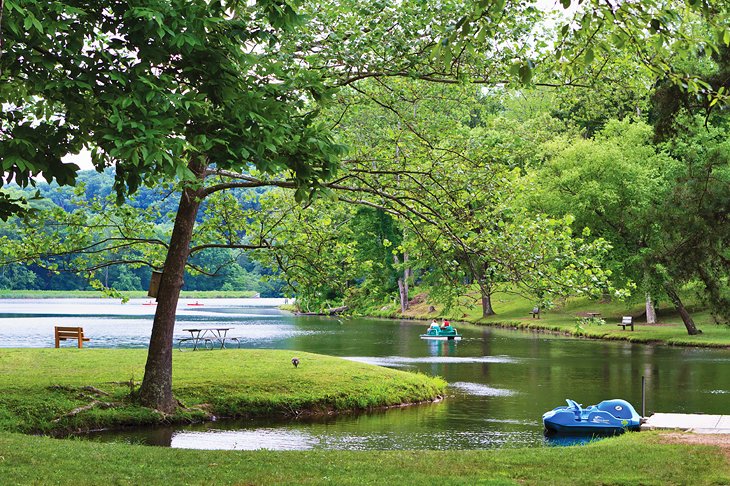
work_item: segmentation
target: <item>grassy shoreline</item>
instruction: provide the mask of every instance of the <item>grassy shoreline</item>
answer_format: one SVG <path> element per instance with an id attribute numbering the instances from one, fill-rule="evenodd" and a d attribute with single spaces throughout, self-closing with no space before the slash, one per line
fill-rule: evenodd
<path id="1" fill-rule="evenodd" d="M 314 484 L 354 485 L 359 484 L 441 485 L 472 484 L 510 485 L 567 484 L 718 485 L 730 483 L 730 466 L 721 449 L 712 446 L 665 444 L 658 433 L 641 432 L 603 440 L 584 446 L 460 451 L 221 451 L 191 450 L 73 440 L 59 440 L 0 432 L 0 475 L 7 484 Z"/>
<path id="2" fill-rule="evenodd" d="M 147 349 L 64 349 L 3 349 L 0 359 L 0 431 L 53 433 L 77 430 L 211 420 L 215 417 L 244 417 L 279 416 L 358 411 L 435 400 L 444 394 L 446 383 L 442 379 L 309 353 L 295 353 L 300 360 L 299 368 L 291 365 L 292 352 L 280 350 L 221 350 L 214 352 L 175 352 L 173 358 L 174 394 L 184 407 L 171 416 L 139 406 L 130 398 L 143 375 Z"/>
<path id="3" fill-rule="evenodd" d="M 522 297 L 506 294 L 496 294 L 493 299 L 497 314 L 486 318 L 481 317 L 481 307 L 462 307 L 446 311 L 435 305 L 435 311 L 428 312 L 430 304 L 422 298 L 402 315 L 395 307 L 389 306 L 367 312 L 373 317 L 400 319 L 428 320 L 445 317 L 453 322 L 537 332 L 549 332 L 568 336 L 607 340 L 622 340 L 636 343 L 681 346 L 722 348 L 730 349 L 730 326 L 715 324 L 709 312 L 701 308 L 693 309 L 692 316 L 702 333 L 694 336 L 689 336 L 679 315 L 673 309 L 663 308 L 658 309 L 658 323 L 646 324 L 643 305 L 599 302 L 586 299 L 572 299 L 561 305 L 541 313 L 539 320 L 531 316 L 532 303 Z M 618 325 L 624 315 L 634 317 L 635 331 L 624 330 Z M 585 319 L 589 312 L 599 312 L 602 323 Z"/>

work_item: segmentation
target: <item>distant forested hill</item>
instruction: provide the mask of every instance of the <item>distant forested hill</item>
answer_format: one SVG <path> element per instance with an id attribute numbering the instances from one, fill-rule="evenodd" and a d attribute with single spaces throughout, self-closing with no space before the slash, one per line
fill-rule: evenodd
<path id="1" fill-rule="evenodd" d="M 264 296 L 281 296 L 281 284 L 269 270 L 250 260 L 244 252 L 227 249 L 209 249 L 192 260 L 204 260 L 207 266 L 219 268 L 214 276 L 188 273 L 185 278 L 184 290 L 216 291 L 224 290 L 257 292 Z M 60 186 L 39 181 L 35 188 L 22 191 L 29 197 L 37 193 L 41 198 L 31 200 L 31 205 L 41 209 L 60 208 L 69 213 L 92 201 L 99 201 L 103 204 L 112 204 L 115 196 L 113 168 L 100 173 L 92 170 L 79 172 L 77 187 Z M 88 275 L 80 275 L 56 270 L 62 267 L 63 255 L 51 261 L 0 263 L 0 289 L 13 290 L 92 290 Z M 167 231 L 178 204 L 178 194 L 164 187 L 158 188 L 141 187 L 133 198 L 122 203 L 132 208 L 142 210 L 154 207 L 153 221 L 162 235 Z M 104 286 L 120 290 L 147 290 L 152 270 L 148 265 L 112 265 L 96 271 L 95 276 Z M 20 229 L 24 222 L 17 217 L 5 222 L 0 221 L 0 239 L 23 241 Z M 256 198 L 241 198 L 242 205 L 258 205 Z M 12 191 L 21 192 L 18 187 L 8 186 Z M 205 206 L 199 212 L 199 218 L 203 217 Z M 263 276 L 270 277 L 262 280 Z"/>

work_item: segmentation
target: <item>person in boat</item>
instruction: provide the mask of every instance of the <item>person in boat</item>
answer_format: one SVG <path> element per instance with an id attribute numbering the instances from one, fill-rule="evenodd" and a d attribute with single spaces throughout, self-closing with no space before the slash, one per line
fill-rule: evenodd
<path id="1" fill-rule="evenodd" d="M 450 328 L 450 321 L 444 319 L 441 326 L 441 329 L 445 329 Z"/>
<path id="2" fill-rule="evenodd" d="M 437 329 L 436 330 L 440 327 L 438 323 L 435 319 L 433 319 L 430 325 L 429 330 L 433 329 Z"/>

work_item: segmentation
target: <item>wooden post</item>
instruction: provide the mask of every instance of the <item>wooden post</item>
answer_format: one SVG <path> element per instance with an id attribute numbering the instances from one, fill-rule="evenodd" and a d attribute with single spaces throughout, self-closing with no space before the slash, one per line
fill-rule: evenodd
<path id="1" fill-rule="evenodd" d="M 642 405 L 642 418 L 646 416 L 645 411 L 645 376 L 642 375 L 641 385 Z"/>

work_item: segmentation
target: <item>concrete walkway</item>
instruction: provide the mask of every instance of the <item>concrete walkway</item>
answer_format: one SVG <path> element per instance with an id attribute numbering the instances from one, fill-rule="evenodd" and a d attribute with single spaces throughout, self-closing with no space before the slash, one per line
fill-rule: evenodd
<path id="1" fill-rule="evenodd" d="M 730 415 L 713 415 L 691 414 L 663 413 L 656 413 L 645 419 L 647 421 L 641 426 L 642 430 L 663 429 L 680 429 L 690 432 L 708 434 L 730 434 Z"/>

